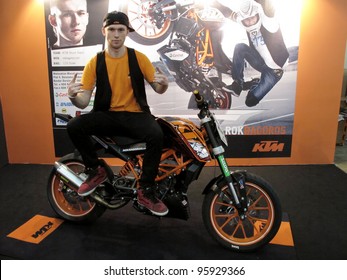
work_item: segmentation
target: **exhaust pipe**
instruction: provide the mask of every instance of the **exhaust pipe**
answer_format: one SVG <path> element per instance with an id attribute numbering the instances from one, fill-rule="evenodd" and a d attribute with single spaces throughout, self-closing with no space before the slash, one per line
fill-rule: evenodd
<path id="1" fill-rule="evenodd" d="M 59 162 L 55 162 L 54 166 L 55 166 L 57 172 L 61 177 L 62 179 L 68 183 L 71 183 L 79 188 L 81 185 L 85 180 L 79 176 L 72 170 L 67 166 L 66 165 Z M 92 198 L 98 203 L 110 209 L 117 209 L 121 207 L 125 204 L 123 200 L 119 201 L 118 203 L 112 204 L 109 203 L 96 193 L 95 192 L 88 195 Z"/>
<path id="2" fill-rule="evenodd" d="M 82 184 L 85 181 L 80 177 L 72 170 L 67 166 L 59 162 L 55 162 L 55 164 L 54 165 L 57 171 L 63 178 L 63 179 L 67 180 L 67 183 L 71 183 L 78 187 L 79 188 Z"/>

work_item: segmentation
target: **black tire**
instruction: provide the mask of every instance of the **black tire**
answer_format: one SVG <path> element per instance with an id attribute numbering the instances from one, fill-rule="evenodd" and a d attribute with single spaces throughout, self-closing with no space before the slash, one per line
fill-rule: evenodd
<path id="1" fill-rule="evenodd" d="M 148 15 L 148 8 L 156 2 L 158 2 L 150 0 L 140 2 L 130 1 L 126 4 L 122 5 L 121 11 L 127 14 L 131 25 L 135 30 L 135 32 L 130 32 L 128 36 L 137 43 L 144 45 L 153 45 L 158 44 L 165 40 L 171 33 L 173 29 L 174 23 L 173 19 L 177 17 L 177 10 L 169 11 L 165 12 L 168 16 L 160 28 L 157 27 L 152 17 Z"/>
<path id="2" fill-rule="evenodd" d="M 77 189 L 74 185 L 68 184 L 58 176 L 56 170 L 54 167 L 48 179 L 47 190 L 47 194 L 49 202 L 54 211 L 62 218 L 72 222 L 83 223 L 87 223 L 95 221 L 98 218 L 105 212 L 106 208 L 98 204 L 87 196 L 88 197 L 82 197 L 77 194 Z M 60 161 L 77 173 L 82 173 L 85 167 L 82 161 L 78 159 L 68 159 Z"/>
<path id="3" fill-rule="evenodd" d="M 269 243 L 277 233 L 281 223 L 282 217 L 281 205 L 278 197 L 271 187 L 269 183 L 257 175 L 245 172 L 245 185 L 247 194 L 248 206 L 247 217 L 242 221 L 233 205 L 223 201 L 222 196 L 211 190 L 207 193 L 203 201 L 202 212 L 203 220 L 206 228 L 213 238 L 221 245 L 233 251 L 242 252 L 248 252 L 256 250 Z M 225 184 L 220 190 L 230 197 L 228 188 Z"/>

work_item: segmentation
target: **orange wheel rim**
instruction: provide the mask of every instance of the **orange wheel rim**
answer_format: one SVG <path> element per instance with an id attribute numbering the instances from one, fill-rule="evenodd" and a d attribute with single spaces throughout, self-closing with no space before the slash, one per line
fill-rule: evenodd
<path id="1" fill-rule="evenodd" d="M 154 1 L 145 1 L 141 2 L 128 2 L 128 14 L 129 20 L 132 26 L 138 34 L 142 36 L 147 38 L 152 39 L 158 38 L 165 34 L 169 28 L 171 23 L 170 17 L 165 21 L 160 29 L 156 27 L 155 23 L 151 19 L 148 12 L 153 5 Z M 164 14 L 170 15 L 172 11 L 169 11 Z"/>
<path id="2" fill-rule="evenodd" d="M 268 195 L 255 185 L 248 182 L 246 187 L 247 191 L 247 196 L 249 200 L 248 210 L 246 214 L 246 218 L 242 221 L 239 216 L 238 212 L 233 205 L 223 202 L 221 196 L 216 195 L 212 201 L 210 209 L 210 216 L 213 228 L 220 237 L 226 241 L 234 244 L 235 245 L 243 245 L 241 246 L 250 245 L 260 242 L 264 238 L 265 238 L 271 229 L 274 221 L 274 207 Z M 221 191 L 230 196 L 226 185 Z"/>
<path id="3" fill-rule="evenodd" d="M 60 179 L 60 177 L 54 174 L 52 181 L 51 187 L 54 201 L 57 206 L 63 212 L 70 216 L 74 216 L 76 217 L 85 215 L 92 211 L 96 204 L 87 197 L 82 197 L 77 194 L 77 187 L 70 185 L 66 184 L 66 182 Z M 70 162 L 66 164 L 66 165 L 75 172 L 78 173 L 82 172 L 84 169 L 84 165 L 78 162 Z"/>

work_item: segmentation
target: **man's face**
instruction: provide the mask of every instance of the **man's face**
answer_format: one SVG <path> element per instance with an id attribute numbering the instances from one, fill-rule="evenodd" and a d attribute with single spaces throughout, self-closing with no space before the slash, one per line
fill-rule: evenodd
<path id="1" fill-rule="evenodd" d="M 108 43 L 108 47 L 110 48 L 117 49 L 121 48 L 124 44 L 126 38 L 129 32 L 127 26 L 120 24 L 112 24 L 102 29 L 103 35 L 105 36 Z"/>
<path id="2" fill-rule="evenodd" d="M 89 16 L 87 12 L 87 5 L 86 0 L 62 0 L 57 2 L 56 8 L 51 9 L 55 12 L 53 14 L 54 18 L 51 18 L 50 22 L 55 29 L 60 47 L 77 45 L 82 44 L 82 40 L 85 34 L 89 19 Z"/>
<path id="3" fill-rule="evenodd" d="M 251 27 L 257 24 L 260 19 L 259 16 L 259 14 L 255 14 L 255 15 L 244 19 L 241 21 L 244 26 L 247 27 Z"/>

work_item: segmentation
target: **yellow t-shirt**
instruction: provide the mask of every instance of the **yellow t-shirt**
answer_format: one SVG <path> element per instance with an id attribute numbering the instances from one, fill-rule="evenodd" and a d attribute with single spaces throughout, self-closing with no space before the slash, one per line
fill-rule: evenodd
<path id="1" fill-rule="evenodd" d="M 133 92 L 130 75 L 127 50 L 123 56 L 119 58 L 114 58 L 110 56 L 105 51 L 105 57 L 108 76 L 112 92 L 110 111 L 119 111 L 140 112 L 141 108 L 137 102 Z M 83 85 L 83 89 L 90 90 L 94 88 L 96 83 L 96 68 L 97 56 L 94 56 L 87 64 L 84 69 L 81 81 Z M 141 52 L 135 51 L 139 66 L 143 74 L 146 81 L 150 83 L 153 82 L 155 69 L 147 57 L 143 54 Z"/>

